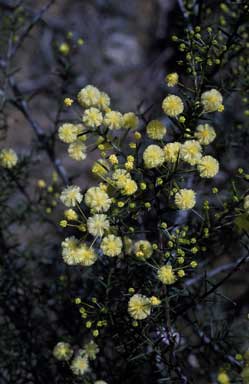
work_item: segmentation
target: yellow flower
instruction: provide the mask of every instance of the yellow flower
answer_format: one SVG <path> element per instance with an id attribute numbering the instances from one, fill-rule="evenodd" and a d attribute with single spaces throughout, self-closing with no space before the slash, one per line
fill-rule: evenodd
<path id="1" fill-rule="evenodd" d="M 169 95 L 164 99 L 162 104 L 162 108 L 165 114 L 171 117 L 176 117 L 182 113 L 184 109 L 184 105 L 180 97 L 179 97 L 175 95 Z"/>
<path id="2" fill-rule="evenodd" d="M 118 159 L 116 155 L 113 154 L 109 156 L 109 160 L 112 165 L 118 164 Z"/>
<path id="3" fill-rule="evenodd" d="M 86 152 L 87 147 L 86 146 L 82 141 L 78 140 L 69 145 L 68 149 L 68 153 L 71 158 L 77 161 L 83 160 L 87 157 Z"/>
<path id="4" fill-rule="evenodd" d="M 53 351 L 53 356 L 58 360 L 62 361 L 66 361 L 70 360 L 73 354 L 73 351 L 69 343 L 62 342 L 58 342 L 54 348 Z"/>
<path id="5" fill-rule="evenodd" d="M 78 126 L 74 124 L 69 123 L 65 123 L 59 128 L 58 133 L 58 135 L 61 141 L 68 144 L 72 143 L 77 140 L 78 130 Z"/>
<path id="6" fill-rule="evenodd" d="M 122 127 L 123 123 L 123 118 L 121 113 L 116 111 L 110 111 L 106 113 L 104 117 L 103 124 L 107 127 L 112 130 L 119 129 Z"/>
<path id="7" fill-rule="evenodd" d="M 130 161 L 127 161 L 124 165 L 126 169 L 130 171 L 131 170 L 134 168 L 134 162 Z"/>
<path id="8" fill-rule="evenodd" d="M 149 145 L 145 150 L 143 154 L 143 158 L 144 162 L 146 168 L 153 168 L 160 167 L 164 162 L 164 153 L 161 147 L 160 147 L 156 145 Z"/>
<path id="9" fill-rule="evenodd" d="M 200 176 L 204 178 L 211 178 L 215 176 L 219 171 L 219 164 L 217 160 L 211 156 L 203 156 L 199 162 L 198 163 L 197 168 L 200 173 Z"/>
<path id="10" fill-rule="evenodd" d="M 149 122 L 146 128 L 146 131 L 149 138 L 155 140 L 162 140 L 166 133 L 166 127 L 158 120 L 153 120 Z"/>
<path id="11" fill-rule="evenodd" d="M 92 187 L 87 190 L 87 191 L 85 195 L 85 204 L 89 207 L 95 212 L 104 212 L 108 211 L 111 205 L 111 200 L 106 192 L 102 190 L 98 187 Z"/>
<path id="12" fill-rule="evenodd" d="M 197 126 L 195 134 L 194 134 L 196 139 L 198 140 L 201 145 L 207 145 L 213 142 L 216 137 L 216 134 L 214 128 L 208 124 L 201 124 Z"/>
<path id="13" fill-rule="evenodd" d="M 76 206 L 77 203 L 81 203 L 82 199 L 82 195 L 80 192 L 80 187 L 78 186 L 73 186 L 75 185 L 67 187 L 61 192 L 60 198 L 64 205 L 65 205 L 68 207 L 72 207 Z"/>
<path id="14" fill-rule="evenodd" d="M 142 320 L 146 318 L 150 315 L 151 311 L 151 303 L 149 298 L 143 295 L 139 294 L 134 294 L 130 299 L 128 305 L 128 311 L 131 317 L 136 320 Z"/>
<path id="15" fill-rule="evenodd" d="M 100 96 L 100 91 L 95 87 L 91 85 L 87 85 L 87 86 L 80 90 L 80 91 L 77 96 L 78 101 L 81 106 L 86 107 L 90 107 L 98 105 L 99 100 Z"/>
<path id="16" fill-rule="evenodd" d="M 169 265 L 165 265 L 160 268 L 159 269 L 157 275 L 158 278 L 163 284 L 168 285 L 174 284 L 176 281 L 176 277 L 173 270 L 171 265 L 167 264 Z"/>
<path id="17" fill-rule="evenodd" d="M 172 142 L 174 143 L 169 143 L 164 146 L 163 151 L 164 149 L 165 161 L 168 162 L 175 163 L 179 158 L 181 146 L 181 143 L 177 142 Z"/>
<path id="18" fill-rule="evenodd" d="M 99 352 L 100 351 L 98 346 L 92 339 L 90 342 L 85 345 L 83 351 L 82 351 L 89 359 L 90 360 L 95 360 L 97 355 Z"/>
<path id="19" fill-rule="evenodd" d="M 77 355 L 72 361 L 71 365 L 70 366 L 71 369 L 74 374 L 80 376 L 84 375 L 89 369 L 88 357 L 84 356 Z"/>
<path id="20" fill-rule="evenodd" d="M 122 189 L 122 193 L 125 195 L 129 195 L 127 196 L 134 194 L 137 190 L 138 186 L 137 188 L 137 184 L 134 180 L 130 179 L 127 179 L 125 184 L 124 185 Z"/>
<path id="21" fill-rule="evenodd" d="M 70 50 L 70 48 L 69 44 L 65 43 L 61 43 L 63 44 L 60 44 L 59 49 L 60 53 L 66 56 L 66 54 L 67 56 Z"/>
<path id="22" fill-rule="evenodd" d="M 135 113 L 131 112 L 130 112 L 123 114 L 123 124 L 124 128 L 129 129 L 137 129 L 139 122 L 139 120 Z"/>
<path id="23" fill-rule="evenodd" d="M 73 209 L 69 209 L 64 212 L 64 216 L 65 216 L 67 220 L 72 221 L 76 221 L 78 219 L 78 215 Z"/>
<path id="24" fill-rule="evenodd" d="M 137 131 L 135 132 L 134 133 L 134 137 L 136 140 L 140 140 L 142 137 L 141 133 Z"/>
<path id="25" fill-rule="evenodd" d="M 65 98 L 64 101 L 65 106 L 70 107 L 73 103 L 75 101 L 70 98 Z"/>
<path id="26" fill-rule="evenodd" d="M 167 75 L 165 79 L 166 82 L 168 87 L 175 87 L 173 86 L 177 85 L 178 81 L 179 81 L 179 77 L 177 73 L 171 73 Z"/>
<path id="27" fill-rule="evenodd" d="M 104 237 L 101 243 L 100 247 L 103 252 L 104 255 L 111 257 L 118 256 L 122 251 L 122 242 L 121 238 L 111 234 L 105 237 Z"/>
<path id="28" fill-rule="evenodd" d="M 105 111 L 109 108 L 110 104 L 110 98 L 107 93 L 103 92 L 101 92 L 99 96 L 98 101 L 96 105 L 97 107 L 103 111 Z"/>
<path id="29" fill-rule="evenodd" d="M 117 187 L 121 189 L 124 188 L 127 182 L 127 180 L 130 180 L 131 178 L 130 174 L 125 170 L 123 169 L 118 169 L 113 173 L 112 178 L 115 182 Z"/>
<path id="30" fill-rule="evenodd" d="M 194 140 L 187 140 L 181 147 L 180 156 L 183 160 L 191 165 L 196 165 L 199 161 L 200 160 L 202 155 L 201 153 L 202 149 L 200 144 L 198 141 Z"/>
<path id="31" fill-rule="evenodd" d="M 230 384 L 230 380 L 228 375 L 224 372 L 222 372 L 218 374 L 217 379 L 218 383 L 221 384 Z"/>
<path id="32" fill-rule="evenodd" d="M 80 264 L 84 266 L 90 266 L 94 264 L 97 259 L 97 256 L 93 248 L 89 247 L 86 245 L 84 244 L 80 244 L 82 245 L 78 246 L 75 252 L 75 256 L 77 260 L 77 264 Z"/>
<path id="33" fill-rule="evenodd" d="M 161 304 L 161 300 L 156 297 L 157 296 L 153 296 L 151 297 L 150 298 L 150 302 L 152 306 L 157 306 Z"/>
<path id="34" fill-rule="evenodd" d="M 72 237 L 67 237 L 62 243 L 62 256 L 65 263 L 69 265 L 76 265 L 78 262 L 78 260 L 76 256 L 76 252 L 79 242 L 74 236 L 70 236 Z"/>
<path id="35" fill-rule="evenodd" d="M 213 112 L 217 111 L 222 110 L 222 105 L 223 107 L 222 101 L 223 103 L 223 98 L 220 92 L 215 89 L 212 89 L 209 91 L 204 92 L 201 96 L 201 104 L 202 102 L 204 112 Z"/>
<path id="36" fill-rule="evenodd" d="M 108 230 L 110 225 L 106 215 L 104 214 L 96 214 L 93 216 L 88 218 L 87 223 L 88 232 L 92 235 L 96 237 L 98 236 L 101 237 L 103 236 L 105 231 Z"/>
<path id="37" fill-rule="evenodd" d="M 189 189 L 180 189 L 175 195 L 175 203 L 178 208 L 182 210 L 191 209 L 195 206 L 196 202 L 195 193 L 193 190 Z"/>
<path id="38" fill-rule="evenodd" d="M 0 151 L 0 166 L 2 166 L 4 168 L 10 169 L 14 167 L 17 164 L 18 158 L 14 150 L 10 148 L 9 149 L 5 148 Z"/>
<path id="39" fill-rule="evenodd" d="M 82 121 L 89 127 L 94 128 L 98 127 L 102 124 L 103 118 L 102 113 L 96 108 L 92 107 L 90 108 L 85 110 L 82 117 Z"/>
<path id="40" fill-rule="evenodd" d="M 146 240 L 138 240 L 134 245 L 134 252 L 137 258 L 144 260 L 150 258 L 153 252 L 153 249 L 150 242 Z"/>
<path id="41" fill-rule="evenodd" d="M 37 182 L 37 186 L 42 189 L 46 187 L 46 183 L 45 180 L 41 179 L 40 178 Z"/>
<path id="42" fill-rule="evenodd" d="M 185 276 L 185 271 L 182 269 L 181 269 L 177 271 L 177 275 L 181 278 Z"/>

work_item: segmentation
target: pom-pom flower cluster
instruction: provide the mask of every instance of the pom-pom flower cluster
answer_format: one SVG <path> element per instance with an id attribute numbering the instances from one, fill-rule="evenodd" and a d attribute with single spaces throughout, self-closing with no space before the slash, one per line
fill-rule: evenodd
<path id="1" fill-rule="evenodd" d="M 129 289 L 128 295 L 119 293 L 125 302 L 127 315 L 135 327 L 138 321 L 144 321 L 161 308 L 163 287 L 170 287 L 180 284 L 186 274 L 190 274 L 199 263 L 194 259 L 201 248 L 188 227 L 177 227 L 172 224 L 180 211 L 193 210 L 198 208 L 199 200 L 198 191 L 193 190 L 189 182 L 191 174 L 195 175 L 196 180 L 209 179 L 217 175 L 219 168 L 219 162 L 206 151 L 216 137 L 215 128 L 201 120 L 203 114 L 221 110 L 222 97 L 217 90 L 205 91 L 201 96 L 198 108 L 202 107 L 200 119 L 192 129 L 186 128 L 186 119 L 183 114 L 188 104 L 181 95 L 170 94 L 165 97 L 162 103 L 162 114 L 159 118 L 143 121 L 133 112 L 124 113 L 111 109 L 111 100 L 109 96 L 92 85 L 87 85 L 77 94 L 78 107 L 73 102 L 73 107 L 80 108 L 82 121 L 63 123 L 58 132 L 59 138 L 69 146 L 69 155 L 76 160 L 85 160 L 88 146 L 95 147 L 99 155 L 99 159 L 93 163 L 92 171 L 98 183 L 83 190 L 78 185 L 69 185 L 61 193 L 60 200 L 67 208 L 61 223 L 64 228 L 70 229 L 70 233 L 62 243 L 62 258 L 67 265 L 93 269 L 100 261 L 106 265 L 129 265 L 135 268 L 146 267 L 148 272 L 146 279 L 151 283 Z M 74 374 L 88 370 L 88 360 L 77 354 L 70 366 Z M 172 74 L 165 79 L 169 87 L 177 86 L 178 76 Z M 82 318 L 90 317 L 87 307 L 81 307 Z M 63 353 L 58 352 L 57 356 L 69 356 L 68 347 L 64 345 Z M 177 134 L 177 141 L 172 140 L 174 130 L 180 127 L 182 134 Z M 86 320 L 86 328 L 91 328 L 93 320 Z M 101 330 L 95 329 L 92 333 L 96 338 Z M 169 217 L 167 210 L 171 212 Z"/>

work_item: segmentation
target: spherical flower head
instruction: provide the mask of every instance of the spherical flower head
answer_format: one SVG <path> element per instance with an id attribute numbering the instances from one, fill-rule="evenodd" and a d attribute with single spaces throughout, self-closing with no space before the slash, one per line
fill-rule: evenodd
<path id="1" fill-rule="evenodd" d="M 0 166 L 2 166 L 4 168 L 10 169 L 14 167 L 17 163 L 18 159 L 17 155 L 13 149 L 9 148 L 10 149 L 5 148 L 0 151 Z"/>
<path id="2" fill-rule="evenodd" d="M 113 154 L 109 156 L 109 162 L 113 165 L 115 165 L 119 163 L 117 156 L 114 154 Z"/>
<path id="3" fill-rule="evenodd" d="M 134 194 L 137 190 L 138 189 L 137 184 L 134 180 L 128 178 L 122 189 L 122 194 L 129 196 Z"/>
<path id="4" fill-rule="evenodd" d="M 54 348 L 53 351 L 53 356 L 58 360 L 62 361 L 66 361 L 70 360 L 73 354 L 73 351 L 69 343 L 62 342 L 58 342 Z"/>
<path id="5" fill-rule="evenodd" d="M 216 159 L 211 156 L 207 155 L 208 156 L 203 156 L 199 162 L 198 161 L 197 168 L 200 173 L 200 176 L 203 178 L 213 178 L 219 171 L 219 163 Z"/>
<path id="6" fill-rule="evenodd" d="M 195 140 L 187 140 L 183 145 L 182 143 L 180 154 L 181 159 L 183 160 L 192 166 L 197 164 L 201 158 L 202 156 L 202 152 L 201 154 L 202 149 L 201 146 L 199 142 Z"/>
<path id="7" fill-rule="evenodd" d="M 95 128 L 99 127 L 102 123 L 103 121 L 103 117 L 101 112 L 96 108 L 92 107 L 90 108 L 85 110 L 82 117 L 82 121 L 89 127 L 91 128 Z"/>
<path id="8" fill-rule="evenodd" d="M 245 196 L 243 204 L 243 207 L 246 212 L 249 213 L 249 195 L 248 195 L 246 196 Z"/>
<path id="9" fill-rule="evenodd" d="M 74 124 L 68 123 L 64 123 L 63 125 L 59 127 L 58 133 L 59 139 L 63 142 L 68 144 L 72 143 L 77 140 L 78 130 L 78 126 Z"/>
<path id="10" fill-rule="evenodd" d="M 168 87 L 175 87 L 173 86 L 177 85 L 178 81 L 179 81 L 179 77 L 177 73 L 171 73 L 167 75 L 165 79 L 166 82 Z"/>
<path id="11" fill-rule="evenodd" d="M 149 122 L 146 128 L 146 131 L 149 138 L 155 140 L 162 140 L 163 138 L 166 134 L 166 127 L 158 120 L 153 120 Z"/>
<path id="12" fill-rule="evenodd" d="M 151 144 L 153 145 L 149 145 L 145 150 L 143 154 L 143 158 L 144 162 L 146 168 L 156 168 L 161 166 L 164 162 L 164 153 L 161 147 Z"/>
<path id="13" fill-rule="evenodd" d="M 37 182 L 37 186 L 42 189 L 44 189 L 46 186 L 46 184 L 45 180 L 41 179 L 40 178 Z"/>
<path id="14" fill-rule="evenodd" d="M 92 340 L 84 346 L 83 353 L 87 356 L 89 360 L 95 360 L 97 355 L 99 352 L 100 351 L 98 345 Z"/>
<path id="15" fill-rule="evenodd" d="M 122 242 L 121 238 L 111 234 L 105 237 L 104 237 L 101 243 L 100 247 L 103 252 L 103 254 L 110 257 L 114 257 L 120 255 L 122 251 Z"/>
<path id="16" fill-rule="evenodd" d="M 222 106 L 223 98 L 220 92 L 215 89 L 210 89 L 212 90 L 206 91 L 201 95 L 201 101 L 203 108 L 204 112 L 213 112 L 221 110 L 223 105 Z"/>
<path id="17" fill-rule="evenodd" d="M 116 111 L 110 111 L 106 113 L 104 117 L 103 124 L 107 127 L 112 130 L 114 130 L 122 128 L 123 124 L 123 117 L 121 113 Z"/>
<path id="18" fill-rule="evenodd" d="M 103 159 L 99 159 L 93 164 L 92 169 L 92 173 L 93 173 L 98 176 L 103 176 L 107 174 L 109 170 L 109 165 L 107 161 Z"/>
<path id="19" fill-rule="evenodd" d="M 157 276 L 158 278 L 163 284 L 168 285 L 174 284 L 176 281 L 176 277 L 173 270 L 171 265 L 167 264 L 169 265 L 165 265 L 158 269 Z"/>
<path id="20" fill-rule="evenodd" d="M 95 212 L 98 213 L 103 212 L 107 212 L 109 209 L 111 205 L 111 200 L 106 192 L 102 190 L 98 187 L 92 187 L 87 190 L 87 191 L 85 195 L 85 204 L 89 207 Z"/>
<path id="21" fill-rule="evenodd" d="M 229 377 L 226 372 L 222 372 L 218 374 L 217 379 L 218 383 L 221 384 L 230 384 L 230 380 Z"/>
<path id="22" fill-rule="evenodd" d="M 104 214 L 96 214 L 91 217 L 88 218 L 87 223 L 87 227 L 88 231 L 92 236 L 97 237 L 102 237 L 107 230 L 108 230 L 110 225 L 106 215 Z"/>
<path id="23" fill-rule="evenodd" d="M 72 371 L 75 375 L 80 376 L 84 375 L 89 369 L 89 364 L 88 359 L 86 356 L 82 356 L 78 355 L 72 360 L 70 367 Z"/>
<path id="24" fill-rule="evenodd" d="M 71 158 L 77 161 L 84 160 L 86 157 L 86 146 L 82 141 L 78 140 L 69 145 L 68 149 L 68 153 Z"/>
<path id="25" fill-rule="evenodd" d="M 73 265 L 77 265 L 78 263 L 78 259 L 76 251 L 77 251 L 79 242 L 73 235 L 72 237 L 66 238 L 65 241 L 62 242 L 62 256 L 63 260 L 66 264 L 71 266 Z"/>
<path id="26" fill-rule="evenodd" d="M 151 306 L 150 299 L 147 297 L 143 295 L 139 294 L 134 294 L 130 299 L 128 305 L 128 311 L 131 317 L 136 320 L 142 320 L 146 318 L 150 315 L 151 311 Z"/>
<path id="27" fill-rule="evenodd" d="M 90 107 L 98 105 L 99 100 L 100 96 L 100 91 L 95 87 L 91 85 L 87 85 L 87 86 L 80 90 L 80 91 L 77 96 L 77 97 L 79 104 L 83 107 Z"/>
<path id="28" fill-rule="evenodd" d="M 75 236 L 73 236 L 69 237 L 65 238 L 65 239 L 62 243 L 62 248 L 68 250 L 76 250 L 78 246 L 79 243 L 78 239 L 75 238 Z"/>
<path id="29" fill-rule="evenodd" d="M 68 97 L 64 99 L 64 105 L 67 107 L 71 107 L 74 102 L 74 100 Z"/>
<path id="30" fill-rule="evenodd" d="M 59 52 L 63 55 L 67 56 L 68 55 L 70 51 L 70 47 L 68 43 L 64 42 L 65 43 L 61 43 L 59 47 Z"/>
<path id="31" fill-rule="evenodd" d="M 134 245 L 134 252 L 137 258 L 138 258 L 141 260 L 145 260 L 151 257 L 153 250 L 152 246 L 150 242 L 146 240 L 138 240 Z"/>
<path id="32" fill-rule="evenodd" d="M 172 142 L 174 143 L 169 143 L 164 146 L 163 151 L 164 149 L 165 160 L 166 162 L 175 163 L 179 159 L 181 147 L 181 143 L 177 142 Z"/>
<path id="33" fill-rule="evenodd" d="M 109 108 L 110 104 L 110 98 L 108 94 L 104 92 L 100 92 L 100 93 L 97 104 L 96 105 L 97 107 L 103 111 L 105 111 Z"/>
<path id="34" fill-rule="evenodd" d="M 131 129 L 132 130 L 137 129 L 137 128 L 139 124 L 139 120 L 135 113 L 131 112 L 130 112 L 123 114 L 123 127 L 127 129 Z"/>
<path id="35" fill-rule="evenodd" d="M 85 266 L 90 266 L 94 264 L 97 259 L 97 256 L 93 248 L 86 246 L 88 245 L 82 244 L 79 246 L 78 246 L 75 252 L 75 257 L 77 260 L 77 264 L 79 264 Z"/>
<path id="36" fill-rule="evenodd" d="M 181 114 L 182 114 L 184 109 L 184 105 L 180 97 L 179 97 L 175 95 L 169 95 L 163 100 L 162 107 L 164 113 L 170 117 L 176 117 Z"/>
<path id="37" fill-rule="evenodd" d="M 130 173 L 123 169 L 116 169 L 112 175 L 112 178 L 115 182 L 116 186 L 120 189 L 124 188 L 127 182 L 127 180 L 130 180 L 131 178 L 131 177 Z"/>
<path id="38" fill-rule="evenodd" d="M 156 297 L 157 296 L 153 296 L 151 297 L 150 298 L 150 302 L 152 306 L 157 306 L 161 304 L 161 300 Z"/>
<path id="39" fill-rule="evenodd" d="M 62 192 L 60 196 L 60 200 L 61 200 L 63 204 L 70 208 L 70 207 L 74 207 L 78 204 L 81 203 L 83 197 L 81 193 L 80 192 L 80 187 L 78 186 L 73 185 L 65 188 Z"/>
<path id="40" fill-rule="evenodd" d="M 73 209 L 69 209 L 64 212 L 64 216 L 65 216 L 67 220 L 72 221 L 76 221 L 78 219 L 78 215 Z"/>
<path id="41" fill-rule="evenodd" d="M 175 195 L 175 203 L 177 207 L 181 210 L 184 210 L 191 209 L 195 206 L 196 202 L 196 196 L 195 192 L 191 189 L 180 189 Z"/>
<path id="42" fill-rule="evenodd" d="M 196 131 L 194 135 L 201 145 L 208 145 L 214 141 L 216 137 L 216 134 L 214 128 L 208 124 L 201 124 L 197 126 Z"/>

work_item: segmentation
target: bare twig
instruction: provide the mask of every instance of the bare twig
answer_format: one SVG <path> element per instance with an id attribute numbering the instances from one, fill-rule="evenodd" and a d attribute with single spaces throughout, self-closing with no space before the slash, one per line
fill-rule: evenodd
<path id="1" fill-rule="evenodd" d="M 16 44 L 13 46 L 11 54 L 12 58 L 14 56 L 19 48 L 22 44 L 25 39 L 29 34 L 29 33 L 32 29 L 42 17 L 50 7 L 55 1 L 56 0 L 50 0 L 39 12 L 35 14 L 29 25 L 27 26 L 20 36 Z"/>
<path id="2" fill-rule="evenodd" d="M 56 158 L 54 152 L 48 145 L 46 136 L 42 128 L 33 118 L 29 110 L 27 102 L 23 99 L 18 86 L 14 81 L 13 77 L 9 77 L 9 83 L 11 87 L 16 98 L 12 101 L 25 117 L 34 131 L 38 140 L 43 146 L 46 152 L 56 171 L 63 182 L 66 186 L 68 183 L 68 178 L 66 173 L 59 159 Z"/>

